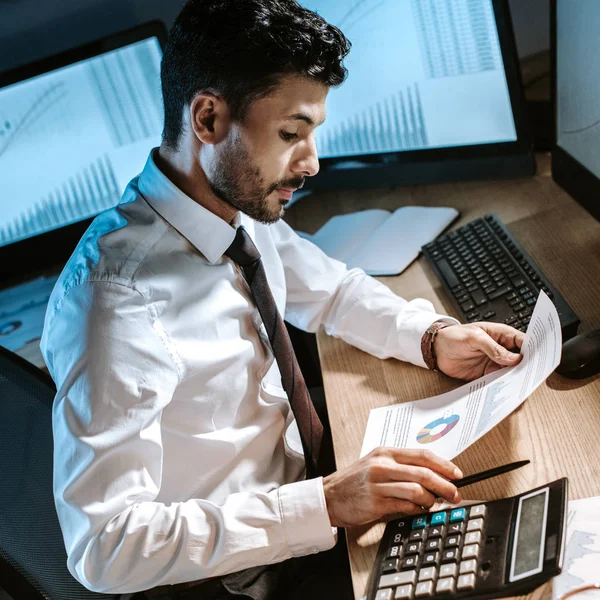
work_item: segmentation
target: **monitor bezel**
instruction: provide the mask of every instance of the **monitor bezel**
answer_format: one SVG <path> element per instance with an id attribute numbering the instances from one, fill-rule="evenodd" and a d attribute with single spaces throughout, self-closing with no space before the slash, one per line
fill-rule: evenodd
<path id="1" fill-rule="evenodd" d="M 94 217 L 90 217 L 80 221 L 21 240 L 0 247 L 0 287 L 6 287 L 27 280 L 36 275 L 43 275 L 61 270 Z M 51 56 L 0 73 L 0 89 L 123 47 L 149 38 L 156 37 L 163 51 L 168 33 L 165 23 L 159 20 L 153 20 L 137 26 L 117 32 Z"/>
<path id="2" fill-rule="evenodd" d="M 320 162 L 320 173 L 316 176 L 306 180 L 306 189 L 364 186 L 378 187 L 393 184 L 406 184 L 427 183 L 465 179 L 525 176 L 535 174 L 535 162 L 533 152 L 533 139 L 528 117 L 526 101 L 508 0 L 492 0 L 514 121 L 517 140 L 510 142 L 505 142 L 458 146 L 429 149 L 322 158 Z M 344 163 L 350 164 L 362 163 L 360 168 L 344 167 Z"/>
<path id="3" fill-rule="evenodd" d="M 564 148 L 558 145 L 558 120 L 557 91 L 558 80 L 557 75 L 557 8 L 558 0 L 552 0 L 550 7 L 550 45 L 551 67 L 551 96 L 552 112 L 554 119 L 554 142 L 551 154 L 551 171 L 553 180 L 598 221 L 600 220 L 600 179 L 576 159 Z"/>

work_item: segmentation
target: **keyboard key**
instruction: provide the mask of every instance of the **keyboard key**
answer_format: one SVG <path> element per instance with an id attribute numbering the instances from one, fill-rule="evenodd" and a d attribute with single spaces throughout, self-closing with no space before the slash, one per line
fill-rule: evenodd
<path id="1" fill-rule="evenodd" d="M 419 554 L 423 545 L 423 543 L 419 541 L 417 542 L 409 542 L 405 547 L 405 555 L 418 554 Z"/>
<path id="2" fill-rule="evenodd" d="M 460 544 L 461 537 L 460 533 L 455 535 L 451 535 L 446 538 L 444 546 L 447 548 L 458 547 Z"/>
<path id="3" fill-rule="evenodd" d="M 394 597 L 394 600 L 409 600 L 412 596 L 412 592 L 413 586 L 409 584 L 401 586 L 399 586 L 396 590 Z"/>
<path id="4" fill-rule="evenodd" d="M 464 543 L 466 544 L 464 545 L 473 544 L 479 544 L 481 541 L 481 531 L 473 531 L 466 534 Z"/>
<path id="5" fill-rule="evenodd" d="M 418 579 L 419 581 L 432 580 L 436 579 L 437 571 L 436 567 L 432 566 L 432 567 L 423 568 L 419 571 L 419 575 Z"/>
<path id="6" fill-rule="evenodd" d="M 521 276 L 519 275 L 511 279 L 511 282 L 514 287 L 518 288 L 526 284 L 526 283 L 525 279 Z"/>
<path id="7" fill-rule="evenodd" d="M 425 539 L 425 532 L 424 528 L 419 530 L 412 530 L 409 536 L 409 541 L 421 541 Z"/>
<path id="8" fill-rule="evenodd" d="M 443 537 L 445 533 L 445 527 L 443 526 L 440 526 L 436 527 L 430 527 L 427 531 L 427 538 L 428 540 L 432 538 Z"/>
<path id="9" fill-rule="evenodd" d="M 518 313 L 525 308 L 525 304 L 522 302 L 520 302 L 512 306 L 514 312 L 517 313 Z"/>
<path id="10" fill-rule="evenodd" d="M 468 301 L 461 304 L 461 308 L 463 311 L 463 312 L 467 313 L 471 311 L 475 308 L 475 306 L 472 301 Z"/>
<path id="11" fill-rule="evenodd" d="M 483 291 L 479 289 L 476 289 L 471 291 L 471 296 L 476 305 L 481 305 L 487 303 L 487 298 Z"/>
<path id="12" fill-rule="evenodd" d="M 454 509 L 451 511 L 450 518 L 450 523 L 465 521 L 467 515 L 466 514 L 466 509 L 464 508 L 457 508 L 459 509 Z"/>
<path id="13" fill-rule="evenodd" d="M 387 554 L 386 557 L 387 560 L 398 557 L 400 556 L 401 546 L 399 545 L 394 545 L 389 549 Z"/>
<path id="14" fill-rule="evenodd" d="M 472 544 L 468 545 L 465 545 L 462 550 L 462 558 L 464 559 L 477 558 L 479 551 L 479 544 Z"/>
<path id="15" fill-rule="evenodd" d="M 450 287 L 456 286 L 460 283 L 446 259 L 442 259 L 437 261 L 436 265 L 441 272 Z"/>
<path id="16" fill-rule="evenodd" d="M 418 555 L 413 555 L 405 557 L 402 563 L 402 570 L 406 570 L 418 568 L 419 564 L 420 564 L 419 557 Z"/>
<path id="17" fill-rule="evenodd" d="M 510 317 L 506 319 L 505 318 L 505 323 L 509 325 L 511 325 L 515 322 L 517 321 L 517 317 L 514 315 Z"/>
<path id="18" fill-rule="evenodd" d="M 459 576 L 457 583 L 457 590 L 467 590 L 474 589 L 475 585 L 475 576 L 472 572 L 471 574 L 467 574 Z"/>
<path id="19" fill-rule="evenodd" d="M 480 505 L 471 506 L 469 510 L 469 517 L 472 519 L 477 517 L 481 517 L 481 518 L 485 517 L 486 513 L 486 506 L 483 504 L 478 504 Z"/>
<path id="20" fill-rule="evenodd" d="M 412 529 L 424 528 L 427 524 L 427 516 L 421 516 L 413 518 L 412 523 Z"/>
<path id="21" fill-rule="evenodd" d="M 476 573 L 477 569 L 477 562 L 474 558 L 469 560 L 464 560 L 460 563 L 459 574 Z"/>
<path id="22" fill-rule="evenodd" d="M 393 591 L 392 589 L 381 589 L 376 592 L 375 600 L 392 600 L 393 596 L 392 597 Z"/>
<path id="23" fill-rule="evenodd" d="M 447 521 L 447 513 L 444 511 L 440 512 L 437 512 L 433 514 L 430 521 L 430 525 L 442 525 L 446 523 Z"/>
<path id="24" fill-rule="evenodd" d="M 450 564 L 445 564 L 440 567 L 439 573 L 439 577 L 452 577 L 456 576 L 457 572 L 457 565 L 454 563 L 448 563 Z"/>
<path id="25" fill-rule="evenodd" d="M 458 548 L 450 548 L 452 549 L 447 549 L 443 551 L 442 555 L 441 560 L 442 563 L 451 562 L 457 562 L 458 560 Z"/>
<path id="26" fill-rule="evenodd" d="M 428 597 L 432 595 L 434 586 L 432 581 L 428 581 L 424 582 L 418 583 L 415 589 L 415 597 Z"/>
<path id="27" fill-rule="evenodd" d="M 393 540 L 394 544 L 401 544 L 403 540 L 403 537 L 401 533 L 398 533 L 394 535 L 394 539 Z"/>
<path id="28" fill-rule="evenodd" d="M 476 519 L 472 519 L 468 522 L 467 527 L 467 531 L 474 531 L 483 529 L 483 520 L 482 518 L 478 518 Z"/>
<path id="29" fill-rule="evenodd" d="M 505 284 L 497 289 L 493 292 L 488 294 L 488 299 L 493 300 L 500 297 L 509 292 L 513 289 L 512 288 L 509 284 Z"/>
<path id="30" fill-rule="evenodd" d="M 438 552 L 428 552 L 424 554 L 423 559 L 423 565 L 426 566 L 437 565 L 439 562 L 440 557 L 440 553 Z"/>
<path id="31" fill-rule="evenodd" d="M 426 552 L 435 551 L 439 550 L 441 547 L 441 538 L 437 538 L 433 539 L 428 539 L 428 540 L 425 545 L 425 550 Z M 472 532 L 475 533 L 480 533 L 478 532 Z"/>
<path id="32" fill-rule="evenodd" d="M 394 573 L 398 571 L 400 562 L 398 558 L 387 560 L 382 563 L 382 573 Z"/>
<path id="33" fill-rule="evenodd" d="M 459 522 L 451 524 L 448 527 L 448 534 L 451 535 L 457 534 L 461 534 L 464 532 L 465 526 L 463 522 Z"/>
<path id="34" fill-rule="evenodd" d="M 483 315 L 484 320 L 485 319 L 488 319 L 496 315 L 496 312 L 492 310 L 487 312 Z"/>
<path id="35" fill-rule="evenodd" d="M 454 593 L 454 587 L 455 583 L 453 578 L 448 577 L 446 578 L 440 578 L 437 583 L 436 588 L 436 593 L 441 594 L 450 593 Z"/>
<path id="36" fill-rule="evenodd" d="M 407 571 L 393 574 L 382 575 L 379 581 L 378 588 L 390 587 L 407 584 L 414 584 L 416 581 L 416 570 Z"/>
<path id="37" fill-rule="evenodd" d="M 457 302 L 460 304 L 469 301 L 470 297 L 469 294 L 463 294 L 459 296 L 461 297 L 457 297 Z"/>

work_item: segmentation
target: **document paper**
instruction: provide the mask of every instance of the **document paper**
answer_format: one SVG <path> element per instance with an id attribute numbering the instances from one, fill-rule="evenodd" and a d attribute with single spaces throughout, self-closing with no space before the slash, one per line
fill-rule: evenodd
<path id="1" fill-rule="evenodd" d="M 528 327 L 521 351 L 523 358 L 517 366 L 502 368 L 445 394 L 421 400 L 371 410 L 361 452 L 362 457 L 378 446 L 419 449 L 428 449 L 445 458 L 452 459 L 490 430 L 520 405 L 554 370 L 560 362 L 562 338 L 559 316 L 552 302 L 545 293 L 541 291 Z"/>

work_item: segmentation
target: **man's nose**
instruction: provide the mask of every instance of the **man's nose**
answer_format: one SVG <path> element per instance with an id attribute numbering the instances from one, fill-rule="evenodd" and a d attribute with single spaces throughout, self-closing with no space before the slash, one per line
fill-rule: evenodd
<path id="1" fill-rule="evenodd" d="M 295 161 L 292 168 L 293 172 L 299 174 L 306 176 L 315 176 L 319 171 L 319 165 L 318 154 L 315 141 L 312 136 L 306 143 L 305 147 L 302 149 L 302 153 Z"/>

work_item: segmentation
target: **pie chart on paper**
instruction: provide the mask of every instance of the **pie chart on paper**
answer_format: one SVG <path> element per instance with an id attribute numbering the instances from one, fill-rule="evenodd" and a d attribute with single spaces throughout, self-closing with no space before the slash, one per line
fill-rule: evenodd
<path id="1" fill-rule="evenodd" d="M 426 444 L 434 442 L 440 439 L 446 435 L 456 426 L 460 418 L 457 414 L 453 414 L 447 417 L 441 417 L 431 422 L 422 428 L 416 437 L 417 443 Z"/>

